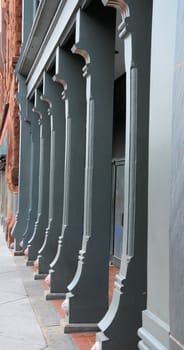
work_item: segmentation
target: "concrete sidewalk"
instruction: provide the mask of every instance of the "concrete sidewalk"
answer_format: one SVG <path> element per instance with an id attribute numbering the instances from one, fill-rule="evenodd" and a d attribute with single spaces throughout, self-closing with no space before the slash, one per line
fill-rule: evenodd
<path id="1" fill-rule="evenodd" d="M 26 266 L 24 257 L 14 257 L 7 247 L 2 229 L 0 229 L 0 349 L 11 350 L 15 350 L 16 347 L 19 350 L 75 350 L 77 349 L 70 335 L 64 334 L 60 321 L 60 317 L 51 302 L 45 300 L 43 289 L 38 281 L 33 281 L 33 274 L 31 268 Z"/>

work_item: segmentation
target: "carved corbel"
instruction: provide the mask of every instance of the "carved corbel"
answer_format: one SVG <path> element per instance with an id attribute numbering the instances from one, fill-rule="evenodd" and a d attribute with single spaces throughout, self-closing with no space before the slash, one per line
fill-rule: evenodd
<path id="1" fill-rule="evenodd" d="M 39 125 L 41 125 L 41 121 L 43 117 L 41 112 L 39 108 L 39 103 L 40 95 L 37 89 L 35 89 L 35 94 L 34 107 L 32 109 L 33 112 L 36 113 L 39 117 Z"/>
<path id="2" fill-rule="evenodd" d="M 119 36 L 121 38 L 123 38 L 127 33 L 128 21 L 128 17 L 129 19 L 130 13 L 129 8 L 127 4 L 124 0 L 101 0 L 104 6 L 110 7 L 114 8 L 120 12 L 122 20 L 118 28 Z"/>
<path id="3" fill-rule="evenodd" d="M 76 17 L 76 33 L 75 44 L 72 46 L 71 51 L 74 54 L 76 54 L 80 56 L 84 59 L 85 63 L 84 67 L 82 69 L 83 77 L 86 77 L 87 73 L 89 73 L 89 66 L 91 62 L 91 58 L 89 53 L 83 48 L 78 44 L 80 40 L 80 29 L 81 15 L 81 11 L 78 11 Z"/>
<path id="4" fill-rule="evenodd" d="M 17 82 L 18 88 L 17 92 L 15 96 L 15 98 L 18 104 L 19 110 L 19 116 L 23 118 L 25 121 L 25 116 L 27 115 L 26 106 L 26 92 L 25 79 L 21 76 L 23 75 L 18 74 L 17 77 Z"/>
<path id="5" fill-rule="evenodd" d="M 61 76 L 60 71 L 62 71 L 60 65 L 62 65 L 62 57 L 61 59 L 62 53 L 61 54 L 62 49 L 59 47 L 57 47 L 56 52 L 56 64 L 55 73 L 52 79 L 53 79 L 53 81 L 59 84 L 63 87 L 63 91 L 61 93 L 61 97 L 65 102 L 65 112 L 66 112 L 67 104 L 67 83 L 65 79 Z M 66 117 L 66 113 L 65 114 Z"/>
<path id="6" fill-rule="evenodd" d="M 49 111 L 52 107 L 52 102 L 50 98 L 49 93 L 47 90 L 47 87 L 50 83 L 48 76 L 48 75 L 45 70 L 43 73 L 43 92 L 41 96 L 40 97 L 41 101 L 44 101 L 48 103 L 49 109 Z"/>

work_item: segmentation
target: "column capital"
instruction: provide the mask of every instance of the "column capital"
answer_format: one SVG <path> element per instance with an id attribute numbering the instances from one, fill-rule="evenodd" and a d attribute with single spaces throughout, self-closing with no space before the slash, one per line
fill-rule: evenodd
<path id="1" fill-rule="evenodd" d="M 40 118 L 40 123 L 43 117 L 44 114 L 45 116 L 45 113 L 48 113 L 48 107 L 45 102 L 41 99 L 42 95 L 42 93 L 37 89 L 35 89 L 35 98 L 34 103 L 33 112 L 38 114 Z"/>
<path id="2" fill-rule="evenodd" d="M 114 8 L 119 11 L 122 19 L 122 21 L 118 27 L 119 37 L 122 38 L 126 35 L 127 31 L 128 23 L 127 19 L 130 15 L 129 7 L 127 3 L 123 0 L 101 0 L 104 6 L 110 7 Z"/>
<path id="3" fill-rule="evenodd" d="M 17 102 L 19 107 L 20 112 L 19 113 L 20 117 L 24 120 L 26 120 L 26 96 L 27 90 L 26 88 L 25 79 L 21 74 L 17 74 L 16 81 L 17 79 L 18 89 L 18 90 L 15 96 Z"/>

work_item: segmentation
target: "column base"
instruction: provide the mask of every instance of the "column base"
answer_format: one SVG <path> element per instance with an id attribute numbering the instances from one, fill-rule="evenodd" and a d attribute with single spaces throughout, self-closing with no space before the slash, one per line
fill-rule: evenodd
<path id="1" fill-rule="evenodd" d="M 95 333 L 99 331 L 99 328 L 97 324 L 86 324 L 74 323 L 72 324 L 66 324 L 64 328 L 64 333 L 68 334 L 73 333 L 81 333 L 90 332 Z"/>
<path id="2" fill-rule="evenodd" d="M 47 274 L 42 274 L 34 273 L 33 276 L 34 276 L 34 280 L 42 280 L 46 278 L 47 276 Z"/>
<path id="3" fill-rule="evenodd" d="M 53 293 L 49 291 L 45 291 L 45 299 L 48 300 L 64 300 L 66 296 L 66 294 L 64 293 Z"/>
<path id="4" fill-rule="evenodd" d="M 24 256 L 24 254 L 23 250 L 19 251 L 14 251 L 13 255 L 14 253 L 14 256 Z"/>
<path id="5" fill-rule="evenodd" d="M 141 350 L 165 350 L 169 349 L 169 327 L 165 322 L 161 320 L 151 312 L 147 310 L 143 312 L 143 327 L 138 330 L 138 335 L 141 339 L 138 344 L 138 348 Z"/>
<path id="6" fill-rule="evenodd" d="M 26 263 L 27 266 L 33 266 L 35 261 L 27 260 Z"/>

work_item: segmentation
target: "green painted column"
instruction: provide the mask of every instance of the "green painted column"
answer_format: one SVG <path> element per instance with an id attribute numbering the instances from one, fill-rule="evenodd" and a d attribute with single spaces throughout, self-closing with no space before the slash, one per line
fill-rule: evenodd
<path id="1" fill-rule="evenodd" d="M 137 333 L 138 329 L 141 325 L 142 321 L 142 310 L 146 307 L 147 289 L 147 223 L 148 151 L 149 111 L 150 57 L 152 13 L 152 1 L 144 0 L 140 3 L 135 0 L 127 0 L 122 7 L 122 2 L 118 1 L 113 2 L 109 1 L 104 1 L 105 5 L 113 6 L 119 9 L 122 16 L 122 22 L 118 28 L 120 38 L 122 38 L 122 46 L 124 43 L 124 52 L 126 75 L 126 130 L 125 175 L 124 222 L 123 239 L 120 270 L 115 279 L 113 297 L 107 313 L 98 325 L 100 330 L 97 334 L 97 341 L 96 348 L 106 350 L 118 350 L 122 348 L 126 350 L 137 349 L 139 339 Z"/>
<path id="2" fill-rule="evenodd" d="M 40 249 L 43 243 L 48 222 L 49 204 L 49 184 L 50 160 L 50 119 L 48 115 L 48 107 L 46 103 L 40 100 L 41 94 L 40 90 L 36 89 L 35 92 L 35 96 L 34 107 L 33 111 L 38 114 L 40 127 L 40 144 L 39 151 L 40 149 L 39 162 L 39 167 L 38 206 L 37 218 L 35 224 L 33 235 L 29 241 L 28 246 L 28 260 L 33 261 L 37 259 L 39 249 Z"/>
<path id="3" fill-rule="evenodd" d="M 30 119 L 31 137 L 31 158 L 30 163 L 31 161 L 30 170 L 30 177 L 29 200 L 29 214 L 26 231 L 25 232 L 23 236 L 23 250 L 25 250 L 27 246 L 28 242 L 31 238 L 33 234 L 34 230 L 34 227 L 37 215 L 38 205 L 38 199 L 39 171 L 40 139 L 40 131 L 39 120 L 36 114 L 32 111 L 33 107 L 33 103 L 29 101 L 27 101 L 27 113 Z M 30 262 L 27 262 L 28 265 L 33 263 L 33 260 L 32 262 L 28 260 Z"/>
<path id="4" fill-rule="evenodd" d="M 16 215 L 16 221 L 12 232 L 15 242 L 15 255 L 22 254 L 22 249 L 20 246 L 21 241 L 27 225 L 27 220 L 29 212 L 29 193 L 30 171 L 30 165 L 31 145 L 31 141 L 30 122 L 27 115 L 26 106 L 26 87 L 24 78 L 20 75 L 17 75 L 18 81 L 18 92 L 16 97 L 19 105 L 20 111 L 20 139 L 19 156 L 20 160 L 19 171 L 19 192 L 18 211 Z"/>
<path id="5" fill-rule="evenodd" d="M 65 118 L 66 122 L 65 143 L 65 156 L 64 179 L 64 198 L 63 213 L 62 230 L 59 239 L 57 253 L 50 266 L 50 272 L 51 276 L 50 285 L 50 294 L 47 295 L 47 299 L 52 298 L 59 298 L 64 296 L 67 291 L 67 286 L 74 276 L 77 266 L 77 262 L 78 252 L 81 247 L 82 242 L 83 222 L 84 194 L 84 177 L 85 155 L 85 131 L 86 113 L 85 90 L 85 82 L 81 73 L 83 61 L 79 56 L 75 56 L 69 51 L 64 50 L 58 47 L 56 54 L 56 72 L 54 78 L 57 87 L 59 82 L 64 88 L 62 96 L 65 103 Z"/>
<path id="6" fill-rule="evenodd" d="M 96 10 L 96 6 L 93 2 L 86 12 L 78 11 L 76 21 L 76 35 L 75 44 L 72 49 L 73 53 L 82 56 L 85 62 L 82 72 L 86 83 L 86 147 L 85 172 L 84 215 L 84 228 L 82 246 L 79 252 L 77 270 L 75 275 L 68 287 L 69 292 L 67 296 L 69 303 L 69 307 L 68 324 L 65 328 L 65 332 L 70 332 L 79 330 L 96 329 L 97 322 L 102 318 L 108 307 L 108 281 L 109 259 L 109 247 L 111 227 L 110 223 L 111 211 L 111 177 L 112 143 L 113 99 L 114 63 L 115 13 L 114 11 L 105 10 L 100 2 Z"/>
<path id="7" fill-rule="evenodd" d="M 16 75 L 18 83 L 18 92 L 16 96 L 19 105 L 20 111 L 20 134 L 19 157 L 20 160 L 19 165 L 19 189 L 18 210 L 16 216 L 16 221 L 12 233 L 14 237 L 15 241 L 15 255 L 22 254 L 22 248 L 19 244 L 22 243 L 23 234 L 25 233 L 27 225 L 27 221 L 29 214 L 29 187 L 30 175 L 31 153 L 31 137 L 29 116 L 27 115 L 26 104 L 27 106 L 27 101 L 26 97 L 27 89 L 25 82 L 25 78 L 18 73 L 19 65 L 18 61 L 16 68 Z M 22 53 L 32 24 L 33 16 L 33 3 L 28 0 L 23 0 L 22 3 L 22 38 L 21 51 Z"/>
<path id="8" fill-rule="evenodd" d="M 49 203 L 49 218 L 44 241 L 42 246 L 39 251 L 39 257 L 38 274 L 41 275 L 48 274 L 49 270 L 49 265 L 56 255 L 58 240 L 58 236 L 60 235 L 62 224 L 63 201 L 64 183 L 64 163 L 65 141 L 65 124 L 64 103 L 61 97 L 62 87 L 52 81 L 52 76 L 48 73 L 44 72 L 43 79 L 43 89 L 42 100 L 48 103 L 51 135 L 51 149 L 50 164 Z"/>

